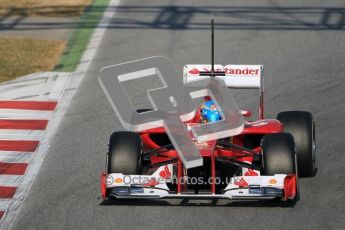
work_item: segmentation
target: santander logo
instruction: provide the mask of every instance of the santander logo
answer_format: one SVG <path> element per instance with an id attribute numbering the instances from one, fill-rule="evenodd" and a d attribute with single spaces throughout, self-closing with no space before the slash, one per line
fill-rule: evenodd
<path id="1" fill-rule="evenodd" d="M 222 68 L 217 68 L 216 67 L 215 72 L 225 72 L 226 75 L 247 76 L 259 76 L 260 70 L 256 66 L 250 67 L 252 66 L 233 66 L 229 65 Z M 207 67 L 193 66 L 188 72 L 188 74 L 193 75 L 199 75 L 201 71 L 209 72 L 211 70 Z"/>
<path id="2" fill-rule="evenodd" d="M 163 170 L 159 173 L 160 177 L 164 178 L 165 179 L 169 179 L 171 176 L 171 174 L 167 165 L 163 168 L 165 169 Z"/>
<path id="3" fill-rule="evenodd" d="M 211 71 L 210 67 L 202 67 L 202 70 L 200 66 L 199 65 L 199 69 L 196 67 L 194 67 L 188 71 L 188 74 L 195 75 L 200 75 L 198 74 L 202 71 L 206 72 L 210 72 Z M 215 72 L 221 72 L 224 70 L 221 68 L 215 68 Z"/>
<path id="4" fill-rule="evenodd" d="M 234 75 L 258 75 L 260 70 L 261 69 L 254 69 L 246 68 L 242 69 L 236 68 L 229 68 L 228 67 L 224 68 L 224 70 L 225 74 Z"/>
<path id="5" fill-rule="evenodd" d="M 187 73 L 194 75 L 198 74 L 201 72 L 196 68 L 194 68 L 188 71 L 190 72 Z"/>
<path id="6" fill-rule="evenodd" d="M 240 187 L 247 187 L 249 185 L 247 181 L 243 178 L 242 177 L 240 178 L 236 178 L 234 182 L 234 184 Z"/>
<path id="7" fill-rule="evenodd" d="M 258 176 L 258 172 L 257 174 L 253 169 L 248 169 L 247 172 L 245 172 L 244 176 Z"/>

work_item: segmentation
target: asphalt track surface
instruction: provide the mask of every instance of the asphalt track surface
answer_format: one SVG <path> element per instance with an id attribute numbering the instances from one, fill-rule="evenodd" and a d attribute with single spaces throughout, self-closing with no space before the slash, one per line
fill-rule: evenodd
<path id="1" fill-rule="evenodd" d="M 75 96 L 55 138 L 37 177 L 13 225 L 14 229 L 218 229 L 345 229 L 345 180 L 344 174 L 345 156 L 344 152 L 345 102 L 345 36 L 345 4 L 340 1 L 269 1 L 191 1 L 138 1 L 123 1 L 105 36 L 88 73 Z M 208 22 L 212 8 L 216 13 L 217 18 L 216 47 L 216 62 L 222 64 L 263 64 L 265 69 L 266 117 L 274 117 L 281 110 L 307 110 L 313 112 L 317 127 L 317 162 L 318 172 L 315 178 L 300 180 L 301 200 L 293 207 L 276 206 L 271 202 L 227 202 L 216 205 L 187 204 L 182 206 L 160 202 L 132 202 L 128 204 L 121 203 L 110 206 L 102 206 L 97 198 L 99 194 L 99 174 L 104 168 L 107 139 L 111 132 L 122 129 L 98 83 L 97 77 L 99 69 L 105 66 L 156 55 L 170 57 L 179 69 L 186 63 L 208 63 L 210 59 Z M 244 106 L 253 106 L 258 99 L 251 94 L 239 98 Z"/>

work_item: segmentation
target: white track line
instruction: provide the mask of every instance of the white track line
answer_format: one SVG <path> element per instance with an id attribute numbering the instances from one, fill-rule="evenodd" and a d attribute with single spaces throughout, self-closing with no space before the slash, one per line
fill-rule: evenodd
<path id="1" fill-rule="evenodd" d="M 53 113 L 53 111 L 45 111 L 29 110 L 9 109 L 0 109 L 0 119 L 27 119 L 44 120 L 48 120 L 52 117 Z"/>
<path id="2" fill-rule="evenodd" d="M 25 198 L 40 167 L 47 152 L 51 141 L 56 132 L 61 121 L 70 103 L 89 67 L 95 55 L 109 24 L 116 13 L 116 9 L 121 0 L 110 0 L 107 8 L 104 13 L 102 18 L 94 32 L 91 38 L 87 48 L 83 55 L 75 73 L 68 79 L 67 86 L 64 90 L 63 96 L 59 101 L 58 107 L 47 128 L 46 133 L 33 157 L 33 158 L 27 169 L 26 174 L 22 182 L 18 188 L 6 213 L 1 219 L 0 225 L 0 229 L 11 229 L 14 220 L 16 215 L 20 210 L 21 206 L 20 205 Z"/>
<path id="3" fill-rule="evenodd" d="M 39 140 L 43 137 L 44 133 L 44 131 L 40 130 L 25 130 L 7 129 L 0 129 L 0 140 Z"/>
<path id="4" fill-rule="evenodd" d="M 66 86 L 72 73 L 58 72 L 40 72 L 29 75 L 18 78 L 18 79 L 1 84 L 0 98 L 3 100 L 38 100 L 42 101 L 47 100 L 56 100 L 62 96 L 63 90 Z"/>
<path id="5" fill-rule="evenodd" d="M 11 163 L 30 163 L 30 162 L 33 157 L 33 153 L 31 152 L 20 152 L 4 151 L 0 151 L 0 162 Z"/>
<path id="6" fill-rule="evenodd" d="M 65 74 L 67 75 L 59 76 L 57 79 L 51 92 L 48 92 L 48 100 L 55 100 L 61 98 L 61 97 L 68 82 L 68 78 L 70 78 L 72 74 Z"/>
<path id="7" fill-rule="evenodd" d="M 19 175 L 0 175 L 0 186 L 9 186 L 16 187 L 20 184 L 23 179 L 23 176 Z"/>
<path id="8" fill-rule="evenodd" d="M 5 211 L 10 207 L 12 199 L 0 199 L 0 211 Z M 2 225 L 1 227 L 3 227 Z"/>

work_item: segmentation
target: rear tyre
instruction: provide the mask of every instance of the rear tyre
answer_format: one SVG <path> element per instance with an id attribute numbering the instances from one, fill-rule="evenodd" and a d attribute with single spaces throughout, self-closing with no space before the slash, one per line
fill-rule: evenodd
<path id="1" fill-rule="evenodd" d="M 109 142 L 109 149 L 107 157 L 107 174 L 116 173 L 122 173 L 126 175 L 136 175 L 140 174 L 141 168 L 141 160 L 142 144 L 140 136 L 138 134 L 131 132 L 122 131 L 120 132 L 114 132 L 111 136 Z"/>
<path id="2" fill-rule="evenodd" d="M 293 136 L 297 152 L 297 158 L 298 172 L 299 176 L 304 177 L 314 177 L 316 170 L 315 161 L 316 151 L 315 130 L 315 126 L 311 112 L 297 111 L 289 111 L 287 112 L 282 112 L 278 114 L 277 118 L 284 126 L 284 132 L 288 132 Z"/>
<path id="3" fill-rule="evenodd" d="M 261 146 L 262 150 L 262 169 L 261 173 L 264 175 L 269 175 L 271 176 L 275 174 L 296 174 L 296 165 L 295 150 L 295 146 L 293 138 L 291 134 L 285 133 L 277 133 L 275 134 L 269 134 L 264 136 L 262 140 Z"/>

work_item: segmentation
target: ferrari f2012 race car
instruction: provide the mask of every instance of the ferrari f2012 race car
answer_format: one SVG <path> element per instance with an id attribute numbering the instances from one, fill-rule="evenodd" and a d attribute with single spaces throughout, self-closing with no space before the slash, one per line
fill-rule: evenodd
<path id="1" fill-rule="evenodd" d="M 232 199 L 236 200 L 245 199 L 269 199 L 294 200 L 298 193 L 298 177 L 312 177 L 315 172 L 315 127 L 312 114 L 304 111 L 291 111 L 279 113 L 276 119 L 268 119 L 264 118 L 262 66 L 228 65 L 224 67 L 216 65 L 215 69 L 219 72 L 225 72 L 223 78 L 229 87 L 240 88 L 260 88 L 259 120 L 245 122 L 243 131 L 238 135 L 227 138 L 200 143 L 196 143 L 204 162 L 202 167 L 186 169 L 163 127 L 152 129 L 137 133 L 125 131 L 115 132 L 110 137 L 105 171 L 101 177 L 101 190 L 103 199 L 142 198 L 150 199 L 159 198 Z M 185 124 L 191 126 L 206 122 L 213 122 L 221 119 L 214 104 L 210 98 L 205 98 L 205 103 L 198 111 L 195 117 Z M 202 77 L 200 73 L 211 68 L 211 65 L 186 65 L 184 69 L 184 80 L 188 81 L 193 78 Z M 251 112 L 243 111 L 243 116 L 251 117 Z M 146 111 L 142 110 L 137 113 Z"/>
<path id="2" fill-rule="evenodd" d="M 155 199 L 159 198 L 198 199 L 260 200 L 267 199 L 274 199 L 286 201 L 295 200 L 298 196 L 298 177 L 313 177 L 316 171 L 315 164 L 315 126 L 312 113 L 303 111 L 294 111 L 280 112 L 275 119 L 268 119 L 264 117 L 263 69 L 261 65 L 214 65 L 212 57 L 212 65 L 185 65 L 183 72 L 183 81 L 188 82 L 200 78 L 221 77 L 229 88 L 255 88 L 260 90 L 259 103 L 259 116 L 258 120 L 247 119 L 241 132 L 237 135 L 209 141 L 195 143 L 203 160 L 203 166 L 190 168 L 185 167 L 174 145 L 163 127 L 137 132 L 121 131 L 115 132 L 110 136 L 106 161 L 105 171 L 101 174 L 101 193 L 104 200 L 113 199 Z M 205 123 L 216 122 L 222 119 L 215 104 L 210 97 L 205 97 L 205 103 L 198 109 L 194 118 L 184 123 L 189 127 Z M 241 111 L 244 117 L 251 117 L 251 111 Z M 148 110 L 141 110 L 136 113 L 144 112 Z"/>

